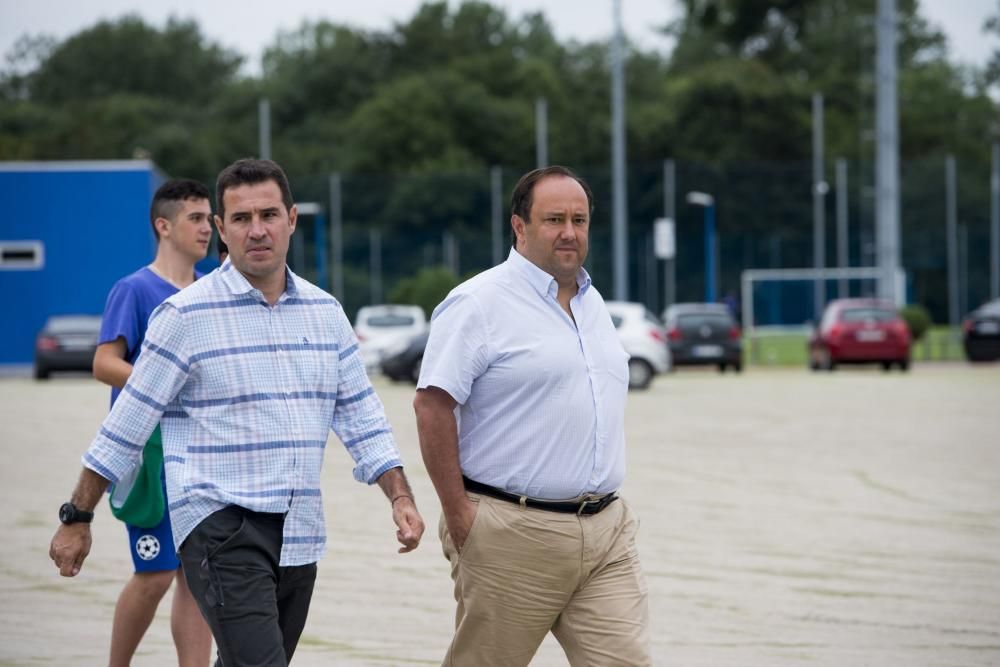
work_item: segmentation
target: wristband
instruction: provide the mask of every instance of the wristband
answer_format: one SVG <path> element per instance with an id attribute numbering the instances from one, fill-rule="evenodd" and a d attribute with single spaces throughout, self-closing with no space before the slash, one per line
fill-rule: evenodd
<path id="1" fill-rule="evenodd" d="M 400 499 L 403 498 L 409 498 L 413 500 L 412 496 L 408 494 L 401 494 L 391 499 L 391 506 L 395 507 L 394 506 L 395 502 Z"/>

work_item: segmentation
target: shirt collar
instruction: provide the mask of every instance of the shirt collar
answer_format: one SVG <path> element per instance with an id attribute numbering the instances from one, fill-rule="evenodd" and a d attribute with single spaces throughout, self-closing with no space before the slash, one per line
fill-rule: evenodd
<path id="1" fill-rule="evenodd" d="M 222 282 L 233 295 L 241 295 L 260 291 L 254 287 L 240 271 L 233 266 L 228 257 L 225 262 L 220 266 L 219 270 Z M 279 299 L 280 302 L 286 298 L 296 296 L 299 291 L 296 284 L 297 276 L 285 265 L 286 279 L 286 284 L 285 291 Z"/>
<path id="2" fill-rule="evenodd" d="M 554 277 L 523 256 L 517 250 L 512 247 L 509 253 L 507 263 L 524 278 L 528 281 L 540 296 L 555 295 L 558 289 L 558 285 Z M 578 292 L 581 295 L 588 290 L 593 281 L 585 269 L 581 267 L 576 277 Z"/>

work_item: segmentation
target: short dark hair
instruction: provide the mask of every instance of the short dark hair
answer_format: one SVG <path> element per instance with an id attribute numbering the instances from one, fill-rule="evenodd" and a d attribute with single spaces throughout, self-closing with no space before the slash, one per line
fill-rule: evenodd
<path id="1" fill-rule="evenodd" d="M 154 222 L 159 218 L 171 220 L 179 211 L 181 202 L 188 200 L 211 200 L 211 194 L 207 187 L 201 183 L 190 179 L 173 179 L 165 182 L 155 191 L 150 208 L 150 222 L 155 238 L 159 242 L 159 233 Z"/>
<path id="2" fill-rule="evenodd" d="M 236 161 L 227 167 L 219 174 L 216 184 L 216 202 L 217 214 L 224 219 L 224 194 L 226 190 L 245 185 L 252 185 L 272 181 L 278 185 L 286 210 L 290 211 L 293 201 L 288 180 L 282 168 L 275 162 L 268 159 L 246 158 Z"/>
<path id="3" fill-rule="evenodd" d="M 521 217 L 526 223 L 530 223 L 530 215 L 533 202 L 533 189 L 538 182 L 550 176 L 558 176 L 571 178 L 581 185 L 587 197 L 589 212 L 592 216 L 594 210 L 593 195 L 589 186 L 585 181 L 569 168 L 558 165 L 554 165 L 537 169 L 524 174 L 515 185 L 511 198 L 511 214 Z M 516 237 L 512 237 L 512 245 L 516 246 Z"/>

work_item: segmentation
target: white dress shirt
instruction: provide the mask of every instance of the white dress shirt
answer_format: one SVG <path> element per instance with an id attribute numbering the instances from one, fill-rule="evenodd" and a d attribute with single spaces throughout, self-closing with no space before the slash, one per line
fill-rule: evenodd
<path id="1" fill-rule="evenodd" d="M 418 388 L 438 387 L 458 401 L 460 465 L 464 476 L 512 493 L 550 500 L 574 498 L 585 493 L 606 493 L 619 489 L 625 470 L 624 413 L 628 381 L 627 354 L 620 343 L 603 299 L 582 268 L 576 280 L 580 290 L 570 301 L 571 319 L 557 301 L 557 284 L 554 278 L 512 249 L 506 262 L 475 277 L 455 288 L 433 313 L 430 337 L 423 359 Z"/>

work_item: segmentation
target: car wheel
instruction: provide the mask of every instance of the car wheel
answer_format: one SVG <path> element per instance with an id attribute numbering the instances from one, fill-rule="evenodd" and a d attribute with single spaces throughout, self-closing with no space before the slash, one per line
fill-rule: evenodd
<path id="1" fill-rule="evenodd" d="M 630 359 L 628 363 L 628 368 L 629 380 L 628 385 L 630 389 L 646 389 L 651 383 L 653 376 L 653 370 L 650 364 L 641 359 Z"/>
<path id="2" fill-rule="evenodd" d="M 880 363 L 884 372 L 889 372 L 892 368 L 893 365 L 891 361 L 884 361 Z"/>
<path id="3" fill-rule="evenodd" d="M 40 366 L 36 365 L 34 368 L 34 378 L 41 380 L 47 380 L 50 376 L 50 372 L 48 368 L 44 366 Z"/>
<path id="4" fill-rule="evenodd" d="M 721 364 L 718 364 L 718 369 L 719 373 L 725 373 L 727 364 L 723 363 L 719 363 Z"/>
<path id="5" fill-rule="evenodd" d="M 910 367 L 910 359 L 905 359 L 898 362 L 899 368 L 903 373 L 909 371 Z"/>
<path id="6" fill-rule="evenodd" d="M 743 367 L 742 362 L 738 362 L 733 365 L 733 367 L 736 373 L 741 373 L 743 369 Z"/>
<path id="7" fill-rule="evenodd" d="M 422 356 L 416 360 L 416 361 L 411 369 L 410 379 L 413 383 L 417 385 L 422 366 Z"/>

